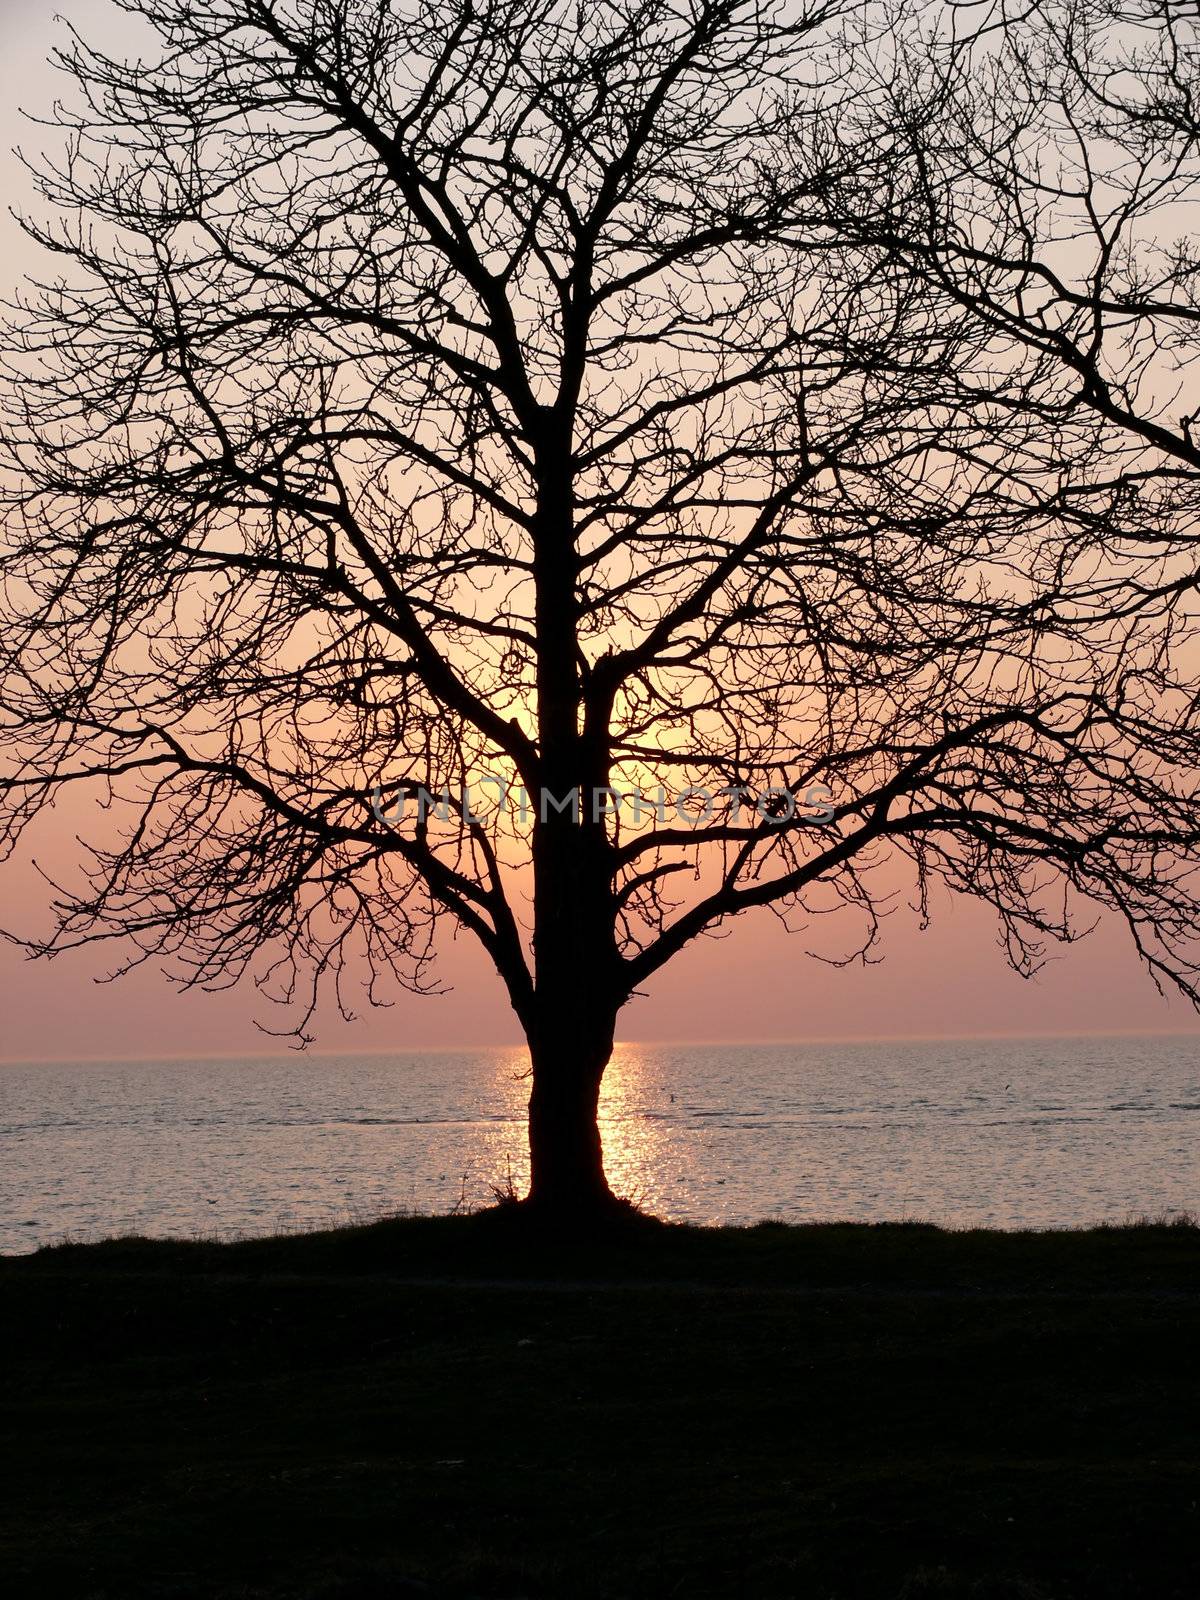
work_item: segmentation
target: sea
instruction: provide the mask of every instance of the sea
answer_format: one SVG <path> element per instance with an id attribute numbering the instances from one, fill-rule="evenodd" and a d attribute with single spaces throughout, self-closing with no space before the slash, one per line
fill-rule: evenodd
<path id="1" fill-rule="evenodd" d="M 611 1186 L 661 1217 L 709 1224 L 904 1219 L 955 1227 L 1050 1228 L 1200 1210 L 1200 1035 L 746 1044 L 620 1044 L 606 1076 L 600 1115 Z M 0 1064 L 0 1253 L 24 1253 L 61 1241 L 128 1235 L 223 1238 L 326 1227 L 399 1213 L 447 1213 L 486 1205 L 497 1188 L 521 1190 L 527 1175 L 524 1114 L 529 1089 L 521 1050 L 498 1048 L 268 1058 Z"/>

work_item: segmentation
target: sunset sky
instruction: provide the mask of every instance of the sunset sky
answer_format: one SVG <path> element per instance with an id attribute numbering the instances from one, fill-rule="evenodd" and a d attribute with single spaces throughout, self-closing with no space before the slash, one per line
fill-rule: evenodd
<path id="1" fill-rule="evenodd" d="M 1061 952 L 1037 980 L 1024 982 L 1005 969 L 993 917 L 985 908 L 936 896 L 934 927 L 921 933 L 916 916 L 902 903 L 887 924 L 881 964 L 840 970 L 808 958 L 804 933 L 789 938 L 767 911 L 748 918 L 719 939 L 702 940 L 676 960 L 625 1013 L 620 1031 L 626 1039 L 769 1039 L 1127 1031 L 1200 1031 L 1200 1022 L 1181 999 L 1163 1000 L 1139 965 L 1122 930 L 1108 922 L 1080 946 Z M 0 948 L 0 982 L 6 1019 L 0 1051 L 5 1059 L 113 1058 L 269 1051 L 274 1043 L 255 1028 L 254 1018 L 279 1027 L 282 1021 L 249 985 L 217 996 L 180 995 L 150 966 L 115 985 L 97 988 L 90 980 L 112 965 L 117 953 L 93 951 L 33 965 L 7 945 Z M 382 1049 L 514 1041 L 519 1036 L 502 989 L 485 956 L 464 936 L 446 948 L 442 971 L 453 992 L 437 999 L 401 995 L 394 1007 L 349 1024 L 324 1011 L 317 1026 L 317 1049 Z M 3 187 L 11 205 L 22 205 L 29 187 L 9 148 L 36 149 L 43 133 L 22 121 L 16 107 L 48 115 L 56 79 L 44 64 L 49 42 L 63 31 L 34 0 L 4 0 L 0 16 L 0 146 L 4 151 Z M 17 862 L 0 882 L 4 925 L 17 931 L 36 930 L 46 892 L 27 862 Z M 77 817 L 51 812 L 38 830 L 34 853 L 49 872 L 68 871 L 77 857 L 76 828 L 87 834 L 92 820 L 85 806 Z M 107 43 L 132 31 L 104 0 L 61 0 L 58 9 L 85 32 L 100 27 Z M 0 220 L 3 283 L 9 290 L 35 257 L 7 215 Z"/>

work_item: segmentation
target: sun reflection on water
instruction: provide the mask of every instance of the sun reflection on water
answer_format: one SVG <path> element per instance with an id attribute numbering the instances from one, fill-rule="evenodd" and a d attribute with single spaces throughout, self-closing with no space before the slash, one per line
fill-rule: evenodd
<path id="1" fill-rule="evenodd" d="M 610 1185 L 617 1194 L 651 1210 L 660 1202 L 659 1190 L 666 1165 L 663 1159 L 668 1143 L 673 1099 L 662 1087 L 658 1075 L 650 1071 L 644 1050 L 636 1044 L 617 1044 L 602 1084 L 599 1115 L 606 1170 Z"/>
<path id="2" fill-rule="evenodd" d="M 615 1193 L 652 1209 L 659 1199 L 674 1110 L 673 1096 L 661 1085 L 661 1075 L 654 1072 L 644 1049 L 635 1044 L 618 1044 L 605 1074 L 600 1095 L 599 1121 L 607 1176 Z M 528 1057 L 524 1050 L 516 1047 L 496 1054 L 492 1093 L 505 1109 L 487 1131 L 489 1182 L 503 1187 L 510 1180 L 520 1194 L 527 1188 L 529 1161 L 524 1122 L 529 1090 Z"/>

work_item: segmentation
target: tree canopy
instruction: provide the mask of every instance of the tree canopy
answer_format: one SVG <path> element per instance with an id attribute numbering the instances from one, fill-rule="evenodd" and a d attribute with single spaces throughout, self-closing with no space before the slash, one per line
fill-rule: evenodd
<path id="1" fill-rule="evenodd" d="M 1140 29 L 1156 8 L 865 6 L 830 0 L 449 0 L 121 0 L 158 38 L 157 50 L 128 63 L 77 37 L 59 55 L 75 94 L 51 119 L 63 143 L 39 162 L 47 215 L 26 224 L 57 264 L 13 306 L 7 330 L 3 653 L 9 840 L 67 783 L 101 780 L 126 808 L 122 837 L 94 840 L 88 887 L 60 895 L 49 950 L 101 937 L 175 961 L 183 981 L 223 985 L 249 969 L 295 1005 L 303 1033 L 321 979 L 435 983 L 433 928 L 446 917 L 483 941 L 530 1039 L 536 1100 L 579 1082 L 593 1157 L 595 1098 L 619 1007 L 692 938 L 758 906 L 797 924 L 840 914 L 817 953 L 841 961 L 870 951 L 891 897 L 942 882 L 996 908 L 1010 960 L 1027 973 L 1097 905 L 1122 915 L 1153 973 L 1196 998 L 1195 446 L 1178 406 L 1197 321 L 1194 247 L 1159 237 L 1156 220 L 1196 202 L 1195 19 L 1163 1 L 1169 29 Z M 398 809 L 408 796 L 462 787 L 447 819 Z M 537 802 L 577 792 L 577 815 Z"/>

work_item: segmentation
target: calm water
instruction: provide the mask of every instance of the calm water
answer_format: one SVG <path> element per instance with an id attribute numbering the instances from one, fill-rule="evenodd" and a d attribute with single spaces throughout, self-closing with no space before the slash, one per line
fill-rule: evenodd
<path id="1" fill-rule="evenodd" d="M 1200 1037 L 756 1046 L 622 1046 L 605 1082 L 603 1133 L 613 1186 L 667 1217 L 708 1222 L 834 1218 L 924 1218 L 948 1224 L 1047 1226 L 1121 1219 L 1133 1212 L 1200 1208 Z M 0 1066 L 0 1252 L 26 1251 L 53 1240 L 133 1231 L 155 1235 L 229 1234 L 316 1226 L 401 1209 L 442 1211 L 483 1201 L 508 1169 L 519 1186 L 525 1176 L 523 1056 L 513 1049 L 382 1056 L 297 1057 L 275 1060 Z"/>

